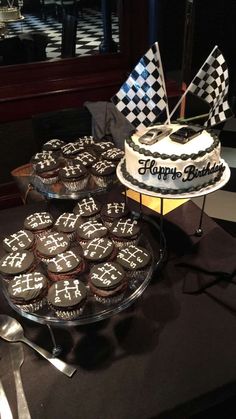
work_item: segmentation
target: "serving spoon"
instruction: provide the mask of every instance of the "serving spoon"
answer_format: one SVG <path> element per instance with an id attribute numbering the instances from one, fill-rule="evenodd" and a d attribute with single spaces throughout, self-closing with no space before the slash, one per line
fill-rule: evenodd
<path id="1" fill-rule="evenodd" d="M 28 345 L 39 353 L 43 357 L 49 361 L 53 366 L 66 375 L 70 377 L 76 372 L 76 368 L 72 367 L 61 360 L 52 356 L 52 354 L 26 338 L 24 335 L 24 331 L 20 323 L 15 319 L 10 316 L 6 315 L 0 315 L 0 337 L 9 342 L 18 342 L 20 341 Z"/>

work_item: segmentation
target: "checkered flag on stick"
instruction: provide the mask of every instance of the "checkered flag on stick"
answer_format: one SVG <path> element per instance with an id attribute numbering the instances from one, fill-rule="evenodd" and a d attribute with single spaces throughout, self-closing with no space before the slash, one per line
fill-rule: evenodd
<path id="1" fill-rule="evenodd" d="M 140 60 L 126 81 L 122 86 L 116 95 L 111 98 L 111 100 L 117 108 L 129 121 L 133 125 L 137 128 L 147 127 L 151 125 L 161 112 L 166 111 L 168 120 L 169 118 L 169 113 L 165 83 L 162 66 L 158 43 L 156 41 L 147 52 Z"/>
<path id="2" fill-rule="evenodd" d="M 170 116 L 171 117 L 187 93 L 190 92 L 198 97 L 202 99 L 210 105 L 210 109 L 208 118 L 204 125 L 210 127 L 215 125 L 231 117 L 233 114 L 229 106 L 227 99 L 229 83 L 228 69 L 224 58 L 217 45 L 214 48 L 186 90 L 180 101 L 175 107 Z"/>
<path id="3" fill-rule="evenodd" d="M 228 69 L 224 57 L 216 45 L 213 50 L 189 86 L 189 91 L 206 101 L 211 106 L 208 118 L 205 124 L 207 126 L 213 126 L 227 119 L 233 115 L 228 103 L 227 98 L 229 83 Z"/>

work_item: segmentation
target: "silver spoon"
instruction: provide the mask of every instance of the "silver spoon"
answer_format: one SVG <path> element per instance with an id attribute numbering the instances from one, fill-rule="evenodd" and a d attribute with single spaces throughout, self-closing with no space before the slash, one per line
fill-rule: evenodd
<path id="1" fill-rule="evenodd" d="M 24 335 L 24 331 L 20 323 L 15 319 L 7 315 L 0 315 L 0 337 L 9 342 L 18 342 L 20 341 L 28 345 L 39 353 L 43 357 L 48 360 L 51 364 L 63 373 L 69 377 L 70 377 L 75 373 L 76 369 L 57 358 L 53 357 L 51 353 L 40 347 L 36 344 L 27 339 Z"/>

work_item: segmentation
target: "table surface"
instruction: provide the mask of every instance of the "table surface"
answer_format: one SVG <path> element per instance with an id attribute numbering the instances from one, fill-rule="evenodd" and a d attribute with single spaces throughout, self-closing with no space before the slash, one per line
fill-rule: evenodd
<path id="1" fill-rule="evenodd" d="M 182 271 L 176 268 L 175 263 L 188 246 L 202 239 L 193 235 L 199 221 L 200 210 L 190 201 L 165 216 L 164 222 L 168 251 L 167 263 L 160 272 L 155 273 L 152 281 L 140 299 L 127 310 L 109 319 L 91 325 L 54 329 L 57 342 L 64 348 L 60 358 L 78 367 L 77 372 L 72 378 L 67 378 L 28 347 L 24 346 L 25 359 L 21 371 L 23 384 L 32 419 L 126 419 L 185 418 L 214 404 L 236 393 L 236 365 L 235 361 L 236 341 L 233 337 L 235 322 L 235 315 L 204 294 L 192 296 L 182 293 L 183 282 Z M 23 220 L 29 214 L 46 208 L 44 202 L 0 211 L 1 239 L 22 227 Z M 46 349 L 51 350 L 51 340 L 47 327 L 22 318 L 9 307 L 3 295 L 0 293 L 0 312 L 9 314 L 18 319 L 23 326 L 27 337 Z M 15 418 L 17 416 L 16 397 L 8 344 L 0 339 L 0 375 Z M 204 214 L 203 225 L 205 234 L 216 226 L 214 221 Z M 59 211 L 58 206 L 51 203 L 53 210 Z M 156 238 L 152 237 L 154 246 Z"/>

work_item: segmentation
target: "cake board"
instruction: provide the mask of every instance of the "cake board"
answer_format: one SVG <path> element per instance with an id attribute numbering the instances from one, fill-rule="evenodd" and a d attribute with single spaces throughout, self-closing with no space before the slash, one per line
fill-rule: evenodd
<path id="1" fill-rule="evenodd" d="M 163 239 L 164 236 L 163 231 L 163 199 L 189 199 L 203 196 L 203 200 L 198 228 L 196 228 L 195 234 L 198 236 L 202 236 L 203 232 L 202 223 L 204 210 L 205 206 L 206 196 L 220 189 L 229 181 L 231 174 L 230 169 L 227 163 L 223 159 L 221 160 L 225 167 L 225 169 L 220 181 L 201 190 L 189 193 L 175 194 L 163 194 L 156 192 L 143 189 L 133 184 L 125 179 L 122 172 L 121 168 L 125 161 L 124 157 L 120 162 L 117 167 L 117 176 L 120 182 L 127 188 L 139 193 L 140 195 L 140 209 L 142 206 L 142 194 L 158 198 L 160 198 L 160 257 L 163 258 L 165 250 L 165 242 Z"/>

